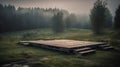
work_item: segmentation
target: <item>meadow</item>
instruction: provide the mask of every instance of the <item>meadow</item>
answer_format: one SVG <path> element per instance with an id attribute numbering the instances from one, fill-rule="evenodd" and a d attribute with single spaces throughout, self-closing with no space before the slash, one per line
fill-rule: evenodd
<path id="1" fill-rule="evenodd" d="M 89 55 L 85 56 L 75 55 L 70 55 L 49 50 L 35 47 L 28 47 L 16 44 L 20 41 L 29 40 L 52 39 L 70 39 L 74 40 L 91 41 L 102 41 L 109 42 L 111 39 L 111 31 L 110 31 L 103 35 L 93 35 L 92 31 L 88 29 L 71 29 L 67 30 L 63 33 L 58 33 L 56 34 L 51 31 L 53 30 L 47 29 L 34 29 L 32 30 L 18 31 L 14 32 L 2 33 L 0 35 L 0 63 L 2 64 L 17 61 L 24 60 L 28 58 L 36 57 L 35 60 L 32 61 L 28 63 L 26 63 L 32 67 L 115 67 L 117 64 L 117 67 L 120 67 L 120 63 L 119 65 L 120 59 L 120 54 L 118 52 L 108 51 L 104 51 L 96 50 L 98 51 L 94 54 Z M 113 45 L 115 44 L 111 44 L 112 46 L 116 48 L 116 46 Z M 118 46 L 117 49 L 118 50 L 120 50 L 120 49 Z M 120 45 L 119 43 L 118 45 Z"/>

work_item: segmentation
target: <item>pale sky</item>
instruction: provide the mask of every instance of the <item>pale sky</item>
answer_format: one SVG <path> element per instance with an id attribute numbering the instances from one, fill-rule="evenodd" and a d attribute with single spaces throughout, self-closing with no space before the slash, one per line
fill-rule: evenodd
<path id="1" fill-rule="evenodd" d="M 20 6 L 21 7 L 33 7 L 48 8 L 55 8 L 56 6 L 56 8 L 68 10 L 70 13 L 83 14 L 89 14 L 90 13 L 90 9 L 92 9 L 93 5 L 93 3 L 97 0 L 0 0 L 0 3 L 5 5 L 6 3 L 6 5 L 10 4 L 15 6 L 16 8 Z M 108 6 L 110 10 L 112 13 L 113 15 L 116 9 L 120 3 L 120 0 L 108 0 Z"/>

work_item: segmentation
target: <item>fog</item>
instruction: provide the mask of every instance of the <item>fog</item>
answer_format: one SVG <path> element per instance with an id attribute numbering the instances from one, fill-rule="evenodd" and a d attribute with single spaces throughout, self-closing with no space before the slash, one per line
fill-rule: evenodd
<path id="1" fill-rule="evenodd" d="M 6 5 L 10 4 L 15 6 L 16 8 L 21 7 L 28 7 L 26 8 L 30 7 L 34 7 L 47 8 L 56 8 L 68 10 L 70 13 L 83 14 L 89 14 L 90 13 L 90 9 L 92 9 L 93 5 L 93 3 L 97 0 L 0 0 L 0 3 L 4 5 Z M 113 15 L 114 15 L 116 9 L 120 3 L 120 0 L 107 0 L 108 6 L 108 7 Z"/>

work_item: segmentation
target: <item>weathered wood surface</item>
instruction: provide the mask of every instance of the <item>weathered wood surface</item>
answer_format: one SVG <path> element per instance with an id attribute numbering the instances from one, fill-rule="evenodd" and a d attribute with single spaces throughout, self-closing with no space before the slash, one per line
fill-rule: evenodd
<path id="1" fill-rule="evenodd" d="M 40 44 L 45 45 L 52 46 L 66 48 L 72 48 L 79 47 L 90 46 L 94 45 L 105 44 L 102 42 L 96 42 L 84 41 L 70 40 L 38 40 L 34 41 L 23 41 L 23 42 L 35 44 L 42 45 Z"/>

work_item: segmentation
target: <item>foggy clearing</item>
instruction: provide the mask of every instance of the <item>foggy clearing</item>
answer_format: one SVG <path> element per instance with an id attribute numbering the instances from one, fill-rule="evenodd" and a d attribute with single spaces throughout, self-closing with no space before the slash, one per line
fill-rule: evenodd
<path id="1" fill-rule="evenodd" d="M 120 1 L 118 0 L 0 0 L 0 67 L 114 67 L 116 66 L 120 67 L 120 35 Z"/>

